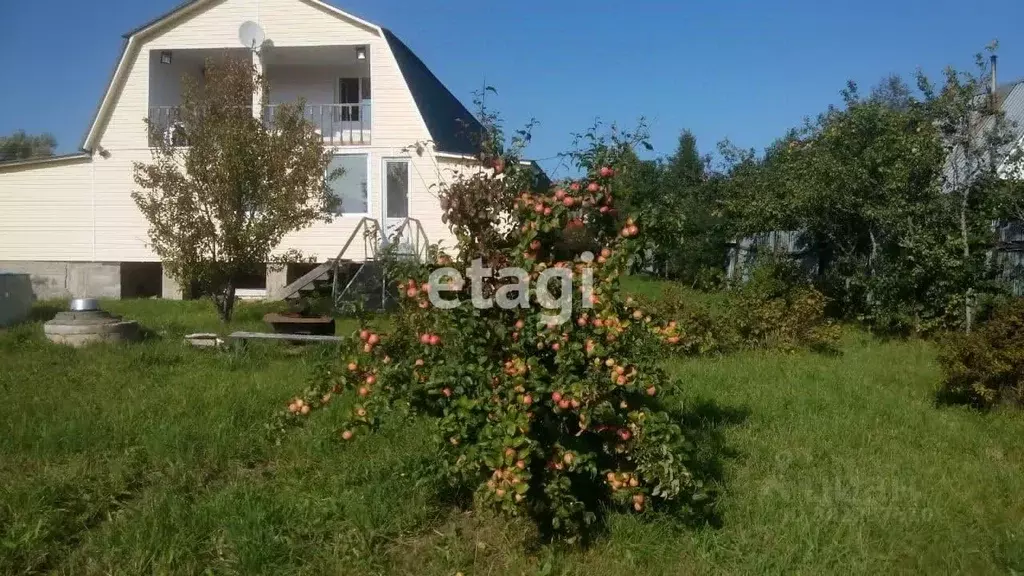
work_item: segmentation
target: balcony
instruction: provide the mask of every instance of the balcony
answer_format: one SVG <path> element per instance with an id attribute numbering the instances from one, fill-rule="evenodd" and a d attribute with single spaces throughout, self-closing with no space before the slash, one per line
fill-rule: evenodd
<path id="1" fill-rule="evenodd" d="M 370 104 L 368 100 L 358 104 L 306 104 L 303 108 L 303 115 L 317 133 L 321 135 L 326 146 L 336 147 L 347 146 L 363 146 L 371 144 L 370 115 Z M 182 120 L 179 106 L 159 106 L 149 108 L 150 132 L 150 146 L 158 145 L 158 140 L 174 146 L 188 146 L 187 139 L 188 128 Z M 262 111 L 262 119 L 265 126 L 271 126 L 276 113 L 282 104 L 272 104 L 264 107 Z M 238 112 L 253 115 L 252 106 L 238 106 Z"/>
<path id="2" fill-rule="evenodd" d="M 307 47 L 276 47 L 265 50 L 262 56 L 264 75 L 268 86 L 267 105 L 256 111 L 240 102 L 239 113 L 247 113 L 270 124 L 281 105 L 304 101 L 303 115 L 328 147 L 371 145 L 371 86 L 369 59 L 372 55 L 365 46 L 311 46 Z M 252 57 L 247 50 L 196 50 L 152 51 L 150 57 L 149 117 L 153 130 L 150 135 L 150 146 L 155 145 L 158 140 L 175 145 L 187 145 L 188 127 L 183 124 L 179 112 L 183 79 L 190 76 L 202 86 L 205 77 L 206 63 L 211 59 Z"/>

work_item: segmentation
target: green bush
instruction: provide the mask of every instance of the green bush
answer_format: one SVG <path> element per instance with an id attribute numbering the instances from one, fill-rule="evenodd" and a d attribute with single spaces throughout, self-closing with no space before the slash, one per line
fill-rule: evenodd
<path id="1" fill-rule="evenodd" d="M 1024 300 L 1016 299 L 997 309 L 989 320 L 971 333 L 951 336 L 942 346 L 940 361 L 944 374 L 944 383 L 940 396 L 946 401 L 969 404 L 981 408 L 989 408 L 1002 404 L 1019 406 L 1024 405 Z"/>
<path id="2" fill-rule="evenodd" d="M 653 331 L 667 344 L 687 355 L 701 356 L 750 349 L 765 349 L 789 351 L 798 349 L 831 350 L 839 337 L 839 327 L 827 319 L 825 296 L 809 284 L 804 273 L 794 261 L 784 258 L 768 257 L 753 270 L 748 282 L 736 288 L 728 295 L 728 305 L 717 307 L 714 312 L 706 306 L 694 303 L 691 292 L 682 286 L 672 285 L 662 289 L 661 295 L 639 297 L 643 307 L 660 317 L 671 319 L 669 323 L 654 326 Z"/>

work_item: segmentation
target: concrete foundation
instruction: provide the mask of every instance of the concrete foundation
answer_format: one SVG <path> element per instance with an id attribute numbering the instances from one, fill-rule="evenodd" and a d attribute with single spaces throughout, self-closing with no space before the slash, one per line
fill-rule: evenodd
<path id="1" fill-rule="evenodd" d="M 161 296 L 163 299 L 176 300 L 182 300 L 184 296 L 184 293 L 181 287 L 176 280 L 167 274 L 166 270 L 162 270 L 161 291 Z"/>
<path id="2" fill-rule="evenodd" d="M 117 299 L 121 297 L 121 285 L 120 264 L 115 263 L 1 261 L 0 272 L 28 274 L 31 278 L 32 292 L 38 300 L 52 299 L 83 298 L 89 297 Z"/>
<path id="3" fill-rule="evenodd" d="M 0 273 L 23 274 L 30 277 L 32 292 L 36 300 L 83 298 L 104 298 L 111 299 L 160 297 L 164 299 L 182 300 L 186 293 L 158 262 L 135 262 L 113 263 L 16 261 L 0 261 Z M 270 268 L 258 270 L 240 284 L 237 288 L 255 290 L 270 295 L 287 286 L 289 279 L 289 266 L 276 269 Z"/>
<path id="4" fill-rule="evenodd" d="M 266 294 L 269 300 L 273 300 L 278 293 L 288 285 L 289 272 L 288 265 L 277 267 L 272 267 L 268 266 L 266 274 Z"/>

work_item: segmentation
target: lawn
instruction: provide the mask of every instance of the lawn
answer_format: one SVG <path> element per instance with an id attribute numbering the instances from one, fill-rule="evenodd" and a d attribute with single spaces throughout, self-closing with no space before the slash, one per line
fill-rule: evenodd
<path id="1" fill-rule="evenodd" d="M 709 463 L 721 491 L 715 525 L 689 529 L 664 519 L 611 515 L 606 533 L 587 549 L 553 549 L 532 543 L 528 526 L 451 508 L 437 499 L 437 487 L 416 480 L 426 456 L 427 422 L 390 422 L 382 432 L 342 447 L 334 435 L 340 410 L 329 410 L 275 443 L 263 426 L 303 385 L 314 364 L 331 349 L 253 345 L 243 351 L 192 350 L 179 343 L 185 332 L 220 328 L 211 308 L 200 302 L 109 302 L 109 308 L 140 320 L 155 336 L 136 345 L 71 350 L 46 343 L 36 322 L 0 334 L 0 573 L 114 574 L 156 573 L 313 574 L 723 574 L 1014 573 L 1024 569 L 1024 413 L 983 413 L 934 405 L 939 376 L 933 345 L 919 341 L 882 341 L 851 329 L 838 355 L 747 353 L 722 358 L 666 361 L 683 384 L 670 395 L 713 458 Z M 265 306 L 243 306 L 236 325 L 257 328 Z M 53 313 L 41 305 L 39 318 Z"/>

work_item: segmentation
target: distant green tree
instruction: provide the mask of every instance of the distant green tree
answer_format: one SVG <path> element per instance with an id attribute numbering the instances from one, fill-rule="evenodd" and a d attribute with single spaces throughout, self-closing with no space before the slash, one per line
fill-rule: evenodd
<path id="1" fill-rule="evenodd" d="M 663 197 L 668 199 L 675 214 L 667 215 L 672 221 L 673 241 L 666 244 L 665 262 L 668 274 L 681 280 L 695 285 L 721 273 L 725 259 L 725 246 L 728 235 L 722 215 L 722 191 L 718 181 L 709 177 L 710 158 L 700 155 L 695 136 L 688 130 L 681 134 L 676 151 L 666 162 L 665 176 L 662 181 Z"/>
<path id="2" fill-rule="evenodd" d="M 23 130 L 19 130 L 8 136 L 0 136 L 0 161 L 24 160 L 33 158 L 53 156 L 57 143 L 56 139 L 51 134 L 29 135 Z"/>

